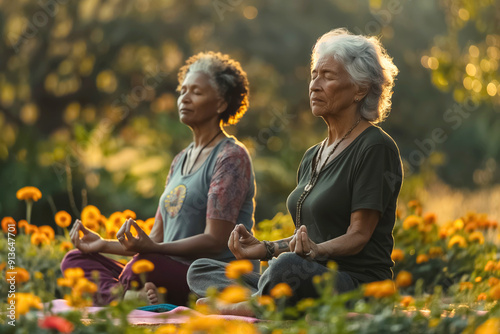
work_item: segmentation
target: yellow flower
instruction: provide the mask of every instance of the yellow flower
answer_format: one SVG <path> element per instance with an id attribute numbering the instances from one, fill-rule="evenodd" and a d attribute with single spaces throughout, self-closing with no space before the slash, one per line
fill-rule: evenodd
<path id="1" fill-rule="evenodd" d="M 453 226 L 455 228 L 458 230 L 463 229 L 464 227 L 464 221 L 462 219 L 458 219 L 454 221 Z"/>
<path id="2" fill-rule="evenodd" d="M 500 283 L 500 279 L 499 279 L 495 277 L 490 277 L 488 280 L 488 284 L 491 288 L 492 287 Z"/>
<path id="3" fill-rule="evenodd" d="M 476 277 L 474 281 L 477 283 L 480 283 L 482 281 L 482 277 L 478 276 L 479 277 Z"/>
<path id="4" fill-rule="evenodd" d="M 395 248 L 394 248 L 391 254 L 391 258 L 394 262 L 398 261 L 402 261 L 404 258 L 404 254 L 403 250 Z"/>
<path id="5" fill-rule="evenodd" d="M 474 334 L 500 334 L 500 318 L 491 318 L 487 320 L 482 324 L 475 330 Z"/>
<path id="6" fill-rule="evenodd" d="M 110 228 L 111 226 L 115 226 L 119 229 L 123 224 L 126 220 L 126 218 L 123 214 L 122 212 L 114 212 L 109 218 L 107 221 L 107 225 L 106 223 L 107 228 Z"/>
<path id="7" fill-rule="evenodd" d="M 293 293 L 291 287 L 286 283 L 279 283 L 273 287 L 270 292 L 271 296 L 276 299 L 284 297 L 288 297 L 292 296 Z"/>
<path id="8" fill-rule="evenodd" d="M 303 299 L 297 303 L 297 308 L 299 311 L 303 311 L 314 306 L 315 304 L 315 299 L 311 298 L 307 298 Z"/>
<path id="9" fill-rule="evenodd" d="M 25 234 L 32 234 L 38 232 L 38 227 L 35 225 L 29 224 L 25 224 L 24 227 Z"/>
<path id="10" fill-rule="evenodd" d="M 54 230 L 51 226 L 45 225 L 38 227 L 39 232 L 45 234 L 48 238 L 50 240 L 54 240 L 55 235 L 55 231 Z"/>
<path id="11" fill-rule="evenodd" d="M 171 324 L 166 324 L 168 325 L 163 325 L 158 328 L 157 329 L 154 333 L 157 334 L 173 334 L 178 333 L 178 329 L 175 325 Z"/>
<path id="12" fill-rule="evenodd" d="M 32 244 L 37 246 L 40 245 L 46 245 L 50 244 L 50 240 L 46 235 L 46 234 L 38 232 L 36 232 L 31 235 L 31 239 L 30 240 Z"/>
<path id="13" fill-rule="evenodd" d="M 250 295 L 249 290 L 241 286 L 233 285 L 227 287 L 219 294 L 218 299 L 226 303 L 232 304 L 242 302 L 248 300 Z"/>
<path id="14" fill-rule="evenodd" d="M 88 293 L 92 294 L 96 292 L 97 290 L 97 285 L 94 283 L 85 278 L 79 278 L 76 283 L 76 284 L 73 288 L 73 293 L 80 295 L 84 293 Z"/>
<path id="15" fill-rule="evenodd" d="M 455 245 L 460 246 L 458 247 L 464 248 L 467 246 L 467 242 L 466 241 L 463 237 L 459 235 L 454 235 L 450 240 L 448 244 L 448 248 L 452 248 Z"/>
<path id="16" fill-rule="evenodd" d="M 424 263 L 429 261 L 429 257 L 425 254 L 421 254 L 419 255 L 418 255 L 416 259 L 416 263 L 419 264 Z"/>
<path id="17" fill-rule="evenodd" d="M 484 240 L 485 240 L 484 236 L 480 231 L 476 231 L 476 232 L 471 233 L 468 238 L 470 242 L 477 242 L 480 244 L 484 244 Z"/>
<path id="18" fill-rule="evenodd" d="M 17 234 L 17 229 L 16 225 L 17 225 L 15 220 L 11 217 L 4 217 L 1 222 L 2 229 L 4 233 L 8 233 L 9 231 L 9 225 L 11 228 L 12 226 L 14 227 L 14 231 L 12 232 L 12 227 L 10 233 Z"/>
<path id="19" fill-rule="evenodd" d="M 431 247 L 429 251 L 429 257 L 432 258 L 436 258 L 443 255 L 444 253 L 442 248 L 437 246 L 435 247 Z"/>
<path id="20" fill-rule="evenodd" d="M 58 212 L 57 212 L 55 216 L 55 221 L 57 225 L 63 228 L 68 227 L 71 223 L 71 215 L 65 211 L 63 210 Z"/>
<path id="21" fill-rule="evenodd" d="M 262 295 L 264 296 L 259 296 L 257 300 L 257 303 L 262 306 L 266 306 L 266 307 L 269 311 L 273 311 L 275 310 L 275 306 L 274 299 L 271 297 L 267 295 Z"/>
<path id="22" fill-rule="evenodd" d="M 28 225 L 29 225 L 27 221 L 23 219 L 22 219 L 18 221 L 18 225 L 17 223 L 19 229 L 24 228 Z"/>
<path id="23" fill-rule="evenodd" d="M 412 275 L 410 272 L 402 270 L 402 271 L 399 272 L 396 278 L 396 285 L 399 287 L 406 287 L 411 285 L 412 283 Z"/>
<path id="24" fill-rule="evenodd" d="M 29 186 L 21 188 L 17 191 L 16 196 L 19 200 L 36 201 L 37 201 L 42 197 L 42 193 L 41 192 L 38 188 L 30 186 Z"/>
<path id="25" fill-rule="evenodd" d="M 423 219 L 422 218 L 415 215 L 409 215 L 403 222 L 403 229 L 407 230 L 414 227 L 418 227 L 423 221 Z"/>
<path id="26" fill-rule="evenodd" d="M 96 207 L 92 205 L 88 205 L 82 210 L 81 217 L 82 222 L 86 227 L 86 223 L 92 221 L 97 222 L 101 215 L 100 210 Z"/>
<path id="27" fill-rule="evenodd" d="M 249 273 L 253 271 L 253 265 L 251 261 L 247 260 L 237 260 L 229 263 L 226 267 L 226 276 L 230 279 L 237 279 L 241 277 L 243 275 Z"/>
<path id="28" fill-rule="evenodd" d="M 70 242 L 65 241 L 60 244 L 60 249 L 65 252 L 67 252 L 72 249 L 73 249 L 73 244 Z"/>
<path id="29" fill-rule="evenodd" d="M 411 305 L 415 304 L 415 301 L 413 297 L 411 296 L 404 296 L 400 302 L 401 306 L 406 307 L 410 306 Z"/>
<path id="30" fill-rule="evenodd" d="M 122 212 L 123 215 L 126 219 L 131 218 L 135 220 L 136 218 L 136 213 L 131 210 L 128 210 L 128 209 Z"/>
<path id="31" fill-rule="evenodd" d="M 61 278 L 57 278 L 57 285 L 61 287 L 72 287 L 73 285 L 73 281 L 71 279 L 60 277 Z"/>
<path id="32" fill-rule="evenodd" d="M 85 274 L 84 270 L 83 269 L 78 267 L 73 267 L 75 268 L 67 268 L 63 273 L 64 277 L 69 279 L 72 280 L 76 281 L 80 278 L 83 278 Z"/>
<path id="33" fill-rule="evenodd" d="M 40 298 L 30 293 L 25 293 L 17 292 L 14 297 L 8 299 L 9 305 L 13 299 L 16 307 L 15 317 L 17 318 L 21 315 L 25 314 L 32 308 L 42 309 L 42 304 Z"/>
<path id="34" fill-rule="evenodd" d="M 132 264 L 132 271 L 136 274 L 140 274 L 146 272 L 150 272 L 154 270 L 154 264 L 150 261 L 145 259 L 141 259 Z"/>

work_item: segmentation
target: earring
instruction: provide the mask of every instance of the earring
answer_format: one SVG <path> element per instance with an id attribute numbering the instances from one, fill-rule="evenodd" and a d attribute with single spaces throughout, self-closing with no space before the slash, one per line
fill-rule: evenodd
<path id="1" fill-rule="evenodd" d="M 359 102 L 359 98 L 356 97 L 355 100 L 355 102 Z"/>

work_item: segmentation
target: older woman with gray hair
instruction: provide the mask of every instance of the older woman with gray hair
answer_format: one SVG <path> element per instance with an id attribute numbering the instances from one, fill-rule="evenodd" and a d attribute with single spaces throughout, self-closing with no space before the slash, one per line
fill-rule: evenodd
<path id="1" fill-rule="evenodd" d="M 167 289 L 167 302 L 185 306 L 190 291 L 186 279 L 187 271 L 191 262 L 198 258 L 207 257 L 227 262 L 235 259 L 226 243 L 236 224 L 250 230 L 254 222 L 254 202 L 255 188 L 254 175 L 250 158 L 244 145 L 224 132 L 224 125 L 237 123 L 247 110 L 249 90 L 247 76 L 237 61 L 219 53 L 208 52 L 198 54 L 188 59 L 185 66 L 180 69 L 178 76 L 179 86 L 178 108 L 180 121 L 192 130 L 193 142 L 173 159 L 163 193 L 160 198 L 154 225 L 150 234 L 146 234 L 133 219 L 128 219 L 117 233 L 117 240 L 106 240 L 84 226 L 80 220 L 76 221 L 70 233 L 72 241 L 77 249 L 68 253 L 61 264 L 62 269 L 81 267 L 88 279 L 93 279 L 95 270 L 99 273 L 99 289 L 94 299 L 95 304 L 102 305 L 121 297 L 120 292 L 125 291 L 125 298 L 142 298 L 154 304 L 159 302 L 158 287 Z M 134 271 L 134 265 L 142 259 L 153 263 L 154 269 L 144 274 L 146 282 L 143 287 L 139 269 Z M 107 253 L 134 257 L 125 265 L 99 254 Z M 136 237 L 131 233 L 136 229 Z"/>
<path id="2" fill-rule="evenodd" d="M 335 288 L 338 293 L 349 291 L 364 283 L 393 278 L 391 254 L 393 247 L 392 231 L 395 223 L 396 205 L 402 182 L 402 167 L 399 150 L 394 140 L 377 125 L 387 117 L 390 109 L 392 90 L 398 70 L 377 38 L 354 35 L 343 29 L 335 29 L 319 38 L 312 53 L 309 95 L 312 114 L 323 119 L 329 132 L 323 141 L 307 150 L 299 166 L 297 186 L 288 197 L 287 206 L 296 226 L 294 235 L 279 241 L 259 241 L 241 225 L 236 226 L 230 236 L 229 247 L 237 259 L 253 259 L 270 260 L 268 269 L 260 277 L 256 274 L 247 274 L 244 279 L 257 295 L 266 295 L 279 283 L 286 283 L 293 289 L 292 303 L 304 298 L 317 296 L 312 277 L 328 272 L 327 263 L 334 260 L 337 264 Z M 188 284 L 197 295 L 204 296 L 206 288 L 213 285 L 220 289 L 233 283 L 223 275 L 225 264 L 207 259 L 201 259 L 194 262 L 188 271 Z M 220 312 L 228 314 L 253 315 L 246 302 L 230 305 L 220 305 Z"/>

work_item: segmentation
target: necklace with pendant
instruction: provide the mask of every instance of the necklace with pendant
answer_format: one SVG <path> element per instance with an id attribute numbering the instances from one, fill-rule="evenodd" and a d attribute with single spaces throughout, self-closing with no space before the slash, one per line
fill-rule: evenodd
<path id="1" fill-rule="evenodd" d="M 184 166 L 183 165 L 184 174 L 185 175 L 186 175 L 190 174 L 197 161 L 204 149 L 218 137 L 222 132 L 222 130 L 220 130 L 208 143 L 204 145 L 198 153 L 193 163 L 187 172 L 188 173 L 186 173 L 187 164 L 185 169 Z M 184 162 L 184 163 L 191 158 L 191 154 L 193 149 L 193 147 L 191 147 L 187 154 L 187 158 Z"/>
<path id="2" fill-rule="evenodd" d="M 302 206 L 305 200 L 310 193 L 313 188 L 316 184 L 320 173 L 327 163 L 329 159 L 343 140 L 348 136 L 361 121 L 361 116 L 355 123 L 348 131 L 334 146 L 327 156 L 325 160 L 318 170 L 317 167 L 321 161 L 321 158 L 324 148 L 327 144 L 327 138 L 323 141 L 318 152 L 317 158 L 313 158 L 311 166 L 311 177 L 299 199 L 297 203 L 296 216 L 295 225 L 297 230 L 301 225 L 301 216 Z"/>

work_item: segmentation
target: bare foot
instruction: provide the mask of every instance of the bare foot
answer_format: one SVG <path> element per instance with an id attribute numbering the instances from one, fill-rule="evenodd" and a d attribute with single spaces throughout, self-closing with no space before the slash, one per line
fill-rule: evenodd
<path id="1" fill-rule="evenodd" d="M 149 303 L 149 304 L 154 305 L 159 303 L 160 299 L 157 287 L 151 282 L 146 282 L 144 286 L 144 290 L 146 294 L 147 299 Z"/>
<path id="2" fill-rule="evenodd" d="M 198 305 L 209 305 L 215 307 L 215 311 L 219 314 L 228 315 L 244 316 L 249 317 L 254 317 L 255 315 L 253 311 L 252 311 L 248 302 L 243 302 L 231 304 L 218 301 L 215 302 L 215 305 L 211 305 L 210 298 L 199 298 L 196 303 Z"/>

